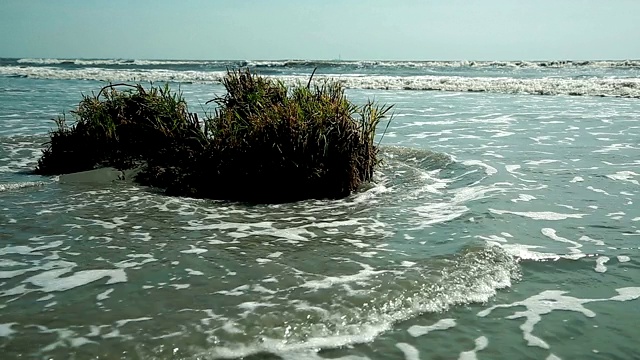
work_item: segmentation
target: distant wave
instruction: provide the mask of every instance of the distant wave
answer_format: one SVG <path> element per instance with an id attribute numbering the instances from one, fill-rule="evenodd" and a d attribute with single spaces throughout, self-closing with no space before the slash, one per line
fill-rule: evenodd
<path id="1" fill-rule="evenodd" d="M 339 67 L 352 66 L 357 68 L 380 67 L 413 68 L 545 68 L 574 68 L 581 67 L 604 68 L 640 68 L 640 60 L 616 60 L 580 61 L 572 60 L 536 61 L 365 61 L 319 60 L 186 60 L 152 60 L 130 59 L 59 59 L 37 58 L 25 58 L 14 61 L 19 64 L 48 65 L 59 65 L 70 64 L 84 66 L 97 66 L 101 65 L 116 66 L 173 66 L 188 65 L 197 66 L 228 67 L 243 66 L 272 68 L 311 67 Z"/>
<path id="2" fill-rule="evenodd" d="M 20 64 L 50 65 L 70 64 L 81 65 L 120 65 L 129 64 L 133 63 L 133 60 L 107 59 L 101 60 L 68 59 L 42 58 L 24 58 L 22 59 L 18 59 L 16 62 Z"/>
<path id="3" fill-rule="evenodd" d="M 14 61 L 19 64 L 44 65 L 63 65 L 68 64 L 86 66 L 144 66 L 183 65 L 202 65 L 225 66 L 243 66 L 247 63 L 243 61 L 209 61 L 187 60 L 147 60 L 125 59 L 59 59 L 37 58 L 24 58 Z"/>
<path id="4" fill-rule="evenodd" d="M 315 79 L 333 78 L 343 83 L 347 88 L 362 89 L 415 90 L 429 90 L 463 92 L 487 92 L 517 94 L 597 96 L 640 98 L 640 78 L 566 78 L 554 77 L 532 78 L 489 77 L 437 76 L 397 76 L 375 75 L 337 75 L 317 75 Z M 64 69 L 48 67 L 1 66 L 0 75 L 45 79 L 66 79 L 103 81 L 208 83 L 219 82 L 224 75 L 225 71 L 180 71 L 161 69 L 126 69 L 118 70 L 98 68 Z M 308 81 L 308 75 L 284 75 L 275 77 L 291 84 Z"/>
<path id="5" fill-rule="evenodd" d="M 583 67 L 606 68 L 640 68 L 640 60 L 608 61 L 317 61 L 295 60 L 284 60 L 282 61 L 248 61 L 247 66 L 264 67 L 343 67 L 347 66 L 362 67 L 434 68 L 463 68 L 467 67 L 474 68 L 566 68 Z"/>

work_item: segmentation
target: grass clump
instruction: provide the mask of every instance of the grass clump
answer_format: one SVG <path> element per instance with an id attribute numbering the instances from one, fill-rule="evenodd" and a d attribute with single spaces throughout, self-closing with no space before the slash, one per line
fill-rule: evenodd
<path id="1" fill-rule="evenodd" d="M 154 157 L 159 152 L 172 145 L 186 142 L 193 137 L 201 137 L 200 125 L 196 115 L 188 112 L 186 103 L 180 94 L 171 92 L 168 86 L 151 88 L 146 90 L 140 85 L 117 84 L 104 87 L 96 94 L 84 96 L 76 110 L 71 113 L 77 122 L 68 126 L 65 115 L 56 119 L 57 129 L 50 133 L 50 138 L 36 167 L 36 174 L 53 175 L 88 170 L 99 167 L 110 166 L 122 169 L 132 167 Z M 125 87 L 124 91 L 117 89 Z"/>
<path id="2" fill-rule="evenodd" d="M 223 81 L 226 93 L 211 100 L 217 108 L 200 124 L 196 115 L 189 113 L 181 97 L 170 92 L 168 87 L 146 91 L 138 84 L 133 91 L 121 92 L 109 87 L 104 99 L 100 99 L 104 89 L 95 97 L 85 97 L 75 114 L 79 121 L 71 128 L 59 119 L 57 130 L 52 132 L 49 147 L 44 150 L 37 169 L 42 173 L 55 173 L 81 170 L 60 165 L 72 163 L 77 167 L 126 165 L 141 162 L 147 165 L 138 180 L 142 183 L 165 189 L 169 194 L 208 198 L 257 202 L 281 202 L 312 198 L 340 198 L 348 195 L 364 183 L 372 180 L 375 168 L 378 164 L 378 149 L 374 139 L 377 126 L 392 107 L 370 102 L 360 107 L 347 99 L 340 82 L 327 81 L 287 88 L 282 82 L 252 74 L 248 69 L 228 71 Z"/>

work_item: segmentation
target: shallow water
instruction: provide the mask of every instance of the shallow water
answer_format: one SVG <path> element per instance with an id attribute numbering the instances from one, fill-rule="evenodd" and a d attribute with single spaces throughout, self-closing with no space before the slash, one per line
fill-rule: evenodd
<path id="1" fill-rule="evenodd" d="M 372 185 L 344 200 L 257 206 L 165 196 L 148 189 L 124 183 L 103 186 L 61 183 L 56 179 L 29 175 L 54 116 L 74 107 L 81 95 L 101 87 L 98 81 L 0 77 L 0 180 L 0 331 L 2 358 L 95 358 L 403 359 L 495 358 L 540 359 L 628 359 L 637 357 L 640 285 L 638 191 L 640 187 L 640 102 L 631 98 L 556 96 L 537 96 L 520 94 L 351 89 L 348 95 L 358 103 L 372 97 L 395 105 L 395 117 L 381 142 L 384 161 Z M 195 110 L 222 88 L 215 84 L 182 84 L 181 88 Z"/>

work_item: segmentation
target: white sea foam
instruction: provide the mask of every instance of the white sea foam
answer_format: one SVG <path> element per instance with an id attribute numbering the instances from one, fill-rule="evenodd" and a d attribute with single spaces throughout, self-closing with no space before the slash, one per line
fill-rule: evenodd
<path id="1" fill-rule="evenodd" d="M 549 159 L 544 159 L 540 160 L 535 160 L 527 161 L 526 164 L 529 165 L 535 165 L 533 166 L 548 164 L 552 163 L 559 162 L 559 160 Z"/>
<path id="2" fill-rule="evenodd" d="M 579 219 L 587 215 L 585 214 L 567 214 L 548 211 L 538 212 L 520 212 L 503 210 L 493 209 L 488 209 L 492 213 L 500 215 L 506 214 L 510 214 L 530 218 L 536 220 L 554 220 L 552 221 L 565 220 L 571 218 L 575 218 Z"/>
<path id="3" fill-rule="evenodd" d="M 415 221 L 418 224 L 410 230 L 422 229 L 435 224 L 451 221 L 458 218 L 466 213 L 470 209 L 465 204 L 471 201 L 483 199 L 489 197 L 491 193 L 504 191 L 503 187 L 505 183 L 498 183 L 488 186 L 471 186 L 450 190 L 454 197 L 448 201 L 443 201 L 431 202 L 424 205 L 418 206 L 413 209 L 419 216 Z"/>
<path id="4" fill-rule="evenodd" d="M 617 288 L 618 295 L 609 298 L 597 299 L 581 299 L 565 295 L 567 291 L 551 290 L 544 291 L 537 295 L 532 296 L 524 300 L 510 304 L 502 304 L 493 306 L 478 313 L 478 316 L 485 317 L 497 309 L 524 306 L 526 310 L 514 312 L 514 314 L 506 317 L 506 319 L 513 319 L 526 318 L 525 322 L 520 327 L 523 333 L 523 337 L 529 346 L 534 346 L 546 349 L 550 348 L 549 344 L 542 339 L 533 334 L 534 326 L 542 320 L 542 315 L 546 315 L 555 310 L 570 311 L 579 312 L 588 317 L 594 317 L 596 314 L 592 311 L 584 307 L 583 304 L 594 302 L 611 301 L 628 301 L 640 298 L 640 287 Z"/>
<path id="5" fill-rule="evenodd" d="M 11 328 L 12 326 L 18 324 L 14 322 L 10 323 L 8 323 L 0 324 L 0 337 L 8 337 L 16 332 L 16 331 Z"/>
<path id="6" fill-rule="evenodd" d="M 202 276 L 205 274 L 202 272 L 197 270 L 189 269 L 191 268 L 186 268 L 185 270 L 189 275 L 198 276 Z"/>
<path id="7" fill-rule="evenodd" d="M 596 259 L 596 263 L 595 270 L 596 272 L 603 273 L 607 271 L 607 267 L 604 265 L 610 260 L 609 257 L 603 256 L 601 256 Z"/>
<path id="8" fill-rule="evenodd" d="M 52 241 L 50 243 L 36 247 L 33 247 L 25 245 L 7 246 L 3 248 L 0 248 L 0 255 L 12 254 L 29 255 L 44 255 L 40 251 L 54 248 L 59 246 L 64 243 L 61 241 Z"/>
<path id="9" fill-rule="evenodd" d="M 640 79 L 630 78 L 596 78 L 580 79 L 549 77 L 543 78 L 479 77 L 444 76 L 401 76 L 332 74 L 334 75 L 316 75 L 315 79 L 321 81 L 329 77 L 336 78 L 348 88 L 371 89 L 414 90 L 430 90 L 464 92 L 468 91 L 549 95 L 573 95 L 629 97 L 640 98 Z M 97 67 L 74 69 L 66 69 L 48 66 L 1 66 L 0 75 L 20 76 L 44 79 L 68 79 L 110 81 L 197 82 L 201 83 L 218 82 L 224 77 L 225 71 L 196 71 L 192 70 L 178 71 L 162 69 L 110 69 Z M 305 83 L 308 79 L 307 75 L 277 76 L 286 83 Z"/>
<path id="10" fill-rule="evenodd" d="M 158 261 L 159 260 L 155 258 L 149 254 L 130 254 L 126 256 L 131 259 L 121 261 L 115 264 L 116 267 L 123 269 L 131 268 L 138 269 L 143 265 L 147 263 Z M 141 259 L 143 260 L 136 261 L 136 259 Z"/>
<path id="11" fill-rule="evenodd" d="M 35 270 L 32 268 L 23 268 L 25 269 L 14 270 L 4 271 L 0 271 L 0 279 L 7 279 L 22 275 L 26 273 Z"/>
<path id="12" fill-rule="evenodd" d="M 154 319 L 150 317 L 138 317 L 140 318 L 123 319 L 115 322 L 117 327 L 121 327 L 129 323 L 134 322 L 148 321 Z"/>
<path id="13" fill-rule="evenodd" d="M 207 249 L 199 248 L 196 247 L 192 245 L 188 245 L 190 246 L 190 249 L 180 251 L 181 253 L 188 254 L 194 254 L 198 255 L 204 253 L 208 251 Z"/>
<path id="14" fill-rule="evenodd" d="M 432 325 L 426 326 L 413 325 L 407 330 L 411 336 L 416 337 L 423 336 L 433 331 L 446 330 L 455 327 L 456 323 L 455 319 L 442 319 Z"/>
<path id="15" fill-rule="evenodd" d="M 484 235 L 476 235 L 475 237 L 486 241 L 490 243 L 494 243 L 496 242 L 501 243 L 505 243 L 509 241 L 504 237 L 496 235 L 482 236 Z"/>
<path id="16" fill-rule="evenodd" d="M 573 206 L 564 204 L 555 204 L 555 205 L 566 208 L 572 210 L 576 211 L 579 210 L 579 209 Z"/>
<path id="17" fill-rule="evenodd" d="M 565 238 L 563 237 L 558 236 L 555 229 L 549 228 L 543 228 L 541 231 L 542 234 L 551 239 L 558 242 L 567 243 L 573 245 L 568 248 L 570 252 L 574 254 L 578 254 L 583 253 L 578 249 L 582 247 L 582 246 L 583 245 L 579 243 Z"/>
<path id="18" fill-rule="evenodd" d="M 511 199 L 511 201 L 515 203 L 520 202 L 528 202 L 532 200 L 535 200 L 536 198 L 535 196 L 527 194 L 519 194 L 518 198 L 516 199 Z"/>
<path id="19" fill-rule="evenodd" d="M 388 270 L 374 270 L 371 266 L 364 264 L 360 265 L 364 268 L 358 272 L 354 274 L 349 275 L 333 276 L 327 276 L 320 280 L 313 280 L 307 281 L 301 285 L 302 287 L 309 288 L 314 290 L 325 289 L 329 288 L 337 284 L 343 284 L 353 282 L 361 281 L 372 277 L 373 276 L 389 272 Z"/>
<path id="20" fill-rule="evenodd" d="M 192 285 L 190 284 L 172 284 L 168 285 L 170 286 L 176 289 L 176 290 L 180 290 L 189 288 Z"/>
<path id="21" fill-rule="evenodd" d="M 597 246 L 604 246 L 606 245 L 603 240 L 598 240 L 590 238 L 589 236 L 584 235 L 579 238 L 580 241 L 590 242 L 593 243 Z"/>
<path id="22" fill-rule="evenodd" d="M 473 350 L 464 352 L 461 353 L 458 359 L 461 360 L 476 360 L 477 358 L 477 352 L 485 349 L 488 345 L 488 340 L 485 336 L 481 336 L 477 338 L 474 340 L 475 346 Z"/>
<path id="23" fill-rule="evenodd" d="M 633 145 L 627 144 L 622 144 L 616 143 L 614 144 L 608 145 L 602 148 L 597 150 L 593 150 L 592 152 L 597 153 L 609 153 L 614 151 L 618 151 L 626 149 L 634 149 Z"/>
<path id="24" fill-rule="evenodd" d="M 109 298 L 109 294 L 115 290 L 113 289 L 109 289 L 105 291 L 104 292 L 97 295 L 96 298 L 99 301 L 103 301 Z"/>
<path id="25" fill-rule="evenodd" d="M 303 350 L 303 351 L 287 353 L 280 354 L 280 357 L 284 360 L 302 360 L 300 359 L 309 360 L 326 360 L 326 358 L 313 351 Z M 345 355 L 347 356 L 342 356 L 333 358 L 331 359 L 338 360 L 370 360 L 370 358 L 363 356 L 349 355 Z"/>
<path id="26" fill-rule="evenodd" d="M 262 337 L 259 345 L 246 345 L 242 344 L 226 346 L 219 346 L 215 348 L 204 352 L 204 355 L 214 359 L 233 359 L 246 357 L 252 354 L 263 352 L 273 353 L 288 359 L 298 359 L 301 353 L 312 354 L 317 352 L 310 349 L 335 348 L 352 344 L 365 343 L 373 341 L 378 335 L 389 328 L 385 326 L 367 325 L 359 326 L 358 333 L 320 337 L 313 337 L 302 343 L 287 342 L 266 337 Z"/>
<path id="27" fill-rule="evenodd" d="M 587 186 L 587 189 L 597 193 L 600 193 L 609 196 L 611 196 L 607 191 L 602 189 L 596 188 L 595 188 L 592 186 Z"/>
<path id="28" fill-rule="evenodd" d="M 630 171 L 619 171 L 614 174 L 610 175 L 607 175 L 607 177 L 613 180 L 617 180 L 624 181 L 637 185 L 640 185 L 639 181 L 634 179 L 634 177 L 640 176 L 640 175 L 634 172 Z"/>
<path id="29" fill-rule="evenodd" d="M 409 344 L 405 343 L 398 343 L 397 342 L 396 347 L 403 352 L 405 359 L 406 360 L 420 360 L 419 350 L 413 346 Z"/>
<path id="30" fill-rule="evenodd" d="M 71 64 L 80 65 L 118 65 L 131 64 L 131 60 L 117 59 L 68 59 L 46 58 L 23 58 L 18 60 L 17 59 L 17 63 L 24 64 L 51 65 Z"/>
<path id="31" fill-rule="evenodd" d="M 37 182 L 24 182 L 10 183 L 0 184 L 0 192 L 10 191 L 15 190 L 26 188 L 34 187 L 38 187 L 46 185 L 46 183 L 44 182 L 39 181 Z"/>
<path id="32" fill-rule="evenodd" d="M 515 258 L 519 260 L 542 261 L 556 261 L 561 259 L 572 260 L 577 260 L 586 257 L 586 254 L 582 253 L 573 253 L 570 255 L 562 255 L 554 253 L 549 253 L 536 251 L 532 249 L 540 249 L 544 247 L 540 246 L 519 244 L 508 244 L 489 241 L 486 243 L 490 246 L 497 246 Z"/>
<path id="33" fill-rule="evenodd" d="M 56 292 L 65 291 L 96 281 L 105 277 L 110 277 L 106 284 L 113 284 L 127 281 L 126 273 L 122 269 L 108 270 L 84 270 L 76 272 L 68 276 L 60 277 L 62 275 L 66 274 L 72 270 L 68 268 L 63 268 L 46 271 L 28 278 L 24 282 L 40 287 L 39 291 L 48 292 Z"/>
<path id="34" fill-rule="evenodd" d="M 416 227 L 412 228 L 412 230 L 419 229 L 441 223 L 447 222 L 456 219 L 463 215 L 468 211 L 468 207 L 444 202 L 440 202 L 416 207 L 413 209 L 420 218 L 419 222 Z"/>
<path id="35" fill-rule="evenodd" d="M 489 176 L 496 174 L 498 172 L 497 169 L 481 161 L 477 160 L 467 160 L 462 162 L 463 165 L 472 166 L 480 166 L 484 168 L 485 169 L 485 173 Z"/>
<path id="36" fill-rule="evenodd" d="M 48 352 L 60 347 L 70 347 L 74 348 L 78 347 L 95 342 L 90 340 L 83 336 L 79 336 L 75 331 L 65 328 L 52 328 L 50 329 L 38 324 L 38 329 L 45 334 L 57 334 L 57 340 L 50 344 L 46 346 L 42 347 L 41 351 Z"/>
<path id="37" fill-rule="evenodd" d="M 521 168 L 521 165 L 505 165 L 505 169 L 510 173 L 517 174 L 523 175 L 522 174 L 517 172 L 517 170 Z"/>
<path id="38" fill-rule="evenodd" d="M 9 259 L 0 259 L 0 267 L 6 267 L 21 266 L 26 265 L 26 263 L 13 260 Z"/>
<path id="39" fill-rule="evenodd" d="M 128 214 L 120 217 L 115 217 L 111 219 L 112 221 L 108 221 L 97 219 L 76 217 L 75 220 L 83 220 L 88 222 L 92 225 L 99 226 L 105 229 L 115 229 L 127 223 L 124 220 L 128 218 Z"/>

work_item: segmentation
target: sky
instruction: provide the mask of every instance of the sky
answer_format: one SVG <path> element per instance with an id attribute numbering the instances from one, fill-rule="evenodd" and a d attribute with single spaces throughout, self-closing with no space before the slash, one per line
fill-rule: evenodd
<path id="1" fill-rule="evenodd" d="M 210 59 L 266 60 L 271 59 L 419 60 L 553 60 L 640 59 L 640 0 L 343 0 L 179 0 L 0 0 L 0 57 L 37 58 Z"/>

